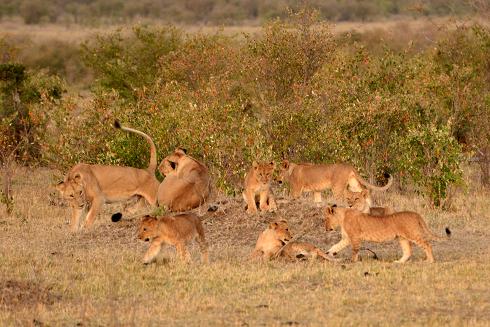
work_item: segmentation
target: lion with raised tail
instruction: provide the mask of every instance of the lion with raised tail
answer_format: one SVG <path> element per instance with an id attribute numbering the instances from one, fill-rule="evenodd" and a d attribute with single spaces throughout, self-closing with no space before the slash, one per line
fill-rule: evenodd
<path id="1" fill-rule="evenodd" d="M 400 212 L 385 216 L 374 216 L 363 213 L 355 209 L 347 208 L 343 208 L 334 206 L 325 208 L 325 229 L 329 231 L 333 230 L 340 225 L 342 236 L 341 241 L 331 247 L 326 253 L 330 255 L 335 255 L 340 251 L 349 245 L 352 245 L 352 261 L 357 261 L 361 243 L 362 241 L 383 242 L 398 239 L 403 252 L 402 258 L 394 262 L 402 263 L 406 262 L 411 256 L 412 252 L 411 243 L 415 243 L 425 251 L 427 262 L 433 263 L 434 259 L 432 251 L 432 247 L 428 240 L 435 239 L 447 239 L 434 234 L 430 231 L 422 217 L 417 213 L 408 211 Z M 445 234 L 449 237 L 451 233 L 448 227 Z"/>
<path id="2" fill-rule="evenodd" d="M 155 172 L 157 165 L 157 155 L 155 145 L 153 141 L 147 134 L 131 128 L 124 127 L 117 121 L 115 121 L 115 127 L 144 137 L 150 146 L 150 161 L 147 169 L 141 169 L 132 167 L 108 165 L 88 164 L 80 163 L 71 168 L 65 177 L 64 181 L 60 182 L 56 187 L 64 198 L 69 202 L 72 209 L 71 226 L 72 231 L 77 231 L 80 227 L 80 219 L 85 208 L 88 207 L 88 211 L 85 222 L 84 227 L 88 228 L 92 226 L 95 219 L 104 204 L 132 200 L 136 198 L 144 198 L 151 206 L 156 205 L 157 199 L 157 191 L 160 183 L 155 176 Z M 119 213 L 113 215 L 112 220 L 117 221 L 123 216 Z"/>

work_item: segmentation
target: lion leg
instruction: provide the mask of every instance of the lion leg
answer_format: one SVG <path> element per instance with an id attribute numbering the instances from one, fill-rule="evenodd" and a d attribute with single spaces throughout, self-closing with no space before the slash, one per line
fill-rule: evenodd
<path id="1" fill-rule="evenodd" d="M 351 241 L 352 247 L 352 258 L 351 258 L 353 262 L 357 262 L 359 260 L 359 256 L 360 244 L 361 243 L 360 240 L 356 239 L 352 239 Z"/>
<path id="2" fill-rule="evenodd" d="M 157 256 L 160 251 L 162 244 L 162 242 L 155 240 L 151 243 L 151 244 L 149 248 L 145 254 L 143 261 L 144 264 L 148 264 L 153 261 L 153 259 Z"/>
<path id="3" fill-rule="evenodd" d="M 434 261 L 433 253 L 432 251 L 432 247 L 430 243 L 423 239 L 414 240 L 414 242 L 424 250 L 426 254 L 426 261 L 430 263 L 433 263 Z"/>
<path id="4" fill-rule="evenodd" d="M 321 203 L 322 201 L 322 197 L 321 192 L 314 192 L 314 202 L 317 203 Z"/>
<path id="5" fill-rule="evenodd" d="M 400 246 L 401 246 L 403 255 L 402 256 L 400 259 L 395 261 L 395 263 L 405 263 L 411 257 L 412 253 L 412 248 L 409 240 L 400 238 L 399 240 Z"/>
<path id="6" fill-rule="evenodd" d="M 79 224 L 81 216 L 83 212 L 83 208 L 72 207 L 72 214 L 70 222 L 70 228 L 72 232 L 76 232 L 79 228 L 80 227 Z"/>
<path id="7" fill-rule="evenodd" d="M 277 206 L 274 196 L 271 194 L 269 194 L 269 211 L 274 212 L 277 210 Z"/>
<path id="8" fill-rule="evenodd" d="M 302 189 L 298 187 L 292 187 L 291 190 L 291 196 L 293 199 L 297 199 L 301 196 L 302 192 Z"/>
<path id="9" fill-rule="evenodd" d="M 197 236 L 196 241 L 198 244 L 200 249 L 201 255 L 201 259 L 203 263 L 209 263 L 209 257 L 208 250 L 208 246 L 204 236 L 203 230 L 202 229 L 202 233 L 198 231 L 198 238 Z"/>
<path id="10" fill-rule="evenodd" d="M 328 255 L 335 255 L 349 245 L 350 243 L 349 239 L 343 238 L 343 239 L 331 247 L 326 253 Z"/>
<path id="11" fill-rule="evenodd" d="M 261 211 L 267 211 L 269 208 L 268 201 L 268 197 L 269 193 L 266 191 L 261 191 L 260 194 L 259 203 L 259 207 Z"/>
<path id="12" fill-rule="evenodd" d="M 98 198 L 93 200 L 90 206 L 90 209 L 87 215 L 84 227 L 87 228 L 91 228 L 95 219 L 103 204 L 103 200 Z"/>
<path id="13" fill-rule="evenodd" d="M 177 244 L 176 245 L 176 249 L 180 257 L 185 263 L 189 263 L 191 261 L 191 257 L 189 252 L 187 248 L 185 243 L 179 243 Z"/>
<path id="14" fill-rule="evenodd" d="M 244 192 L 244 194 L 243 195 L 248 207 L 247 209 L 247 213 L 249 214 L 253 214 L 257 213 L 257 207 L 255 201 L 255 196 L 253 192 Z"/>

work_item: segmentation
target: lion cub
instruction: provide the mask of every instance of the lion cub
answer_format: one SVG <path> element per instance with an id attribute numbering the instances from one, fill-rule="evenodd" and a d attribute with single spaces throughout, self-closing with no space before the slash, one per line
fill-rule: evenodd
<path id="1" fill-rule="evenodd" d="M 382 216 L 389 215 L 395 213 L 394 209 L 390 207 L 371 207 L 371 199 L 369 190 L 365 189 L 360 192 L 352 192 L 347 190 L 345 194 L 347 203 L 349 207 L 358 210 L 363 213 L 367 213 L 373 216 Z"/>
<path id="2" fill-rule="evenodd" d="M 274 197 L 270 189 L 270 184 L 275 168 L 275 162 L 265 163 L 258 163 L 254 161 L 251 168 L 245 176 L 243 197 L 247 205 L 247 214 L 257 214 L 256 195 L 259 194 L 259 206 L 262 211 L 275 211 L 277 208 Z"/>
<path id="3" fill-rule="evenodd" d="M 181 148 L 176 148 L 174 152 L 164 158 L 158 168 L 161 173 L 165 175 L 165 179 L 160 184 L 158 188 L 157 197 L 158 205 L 163 206 L 174 212 L 180 212 L 190 210 L 198 207 L 207 202 L 211 192 L 211 180 L 208 169 L 205 165 L 194 158 L 188 155 L 186 150 Z"/>
<path id="4" fill-rule="evenodd" d="M 324 252 L 312 244 L 307 242 L 292 241 L 287 243 L 284 247 L 281 252 L 281 256 L 285 257 L 292 261 L 307 259 L 314 259 L 321 258 L 328 261 L 338 261 L 338 259 L 333 258 L 324 253 Z"/>
<path id="5" fill-rule="evenodd" d="M 434 261 L 431 244 L 427 241 L 431 239 L 444 239 L 444 238 L 434 235 L 428 228 L 422 217 L 418 213 L 408 211 L 395 213 L 387 216 L 379 217 L 366 214 L 350 208 L 334 207 L 325 207 L 325 228 L 327 231 L 332 230 L 338 226 L 341 226 L 342 237 L 341 241 L 331 247 L 326 253 L 334 255 L 346 247 L 350 244 L 352 245 L 352 261 L 357 262 L 361 241 L 383 242 L 393 240 L 398 238 L 403 252 L 403 256 L 395 262 L 404 263 L 410 258 L 412 253 L 411 241 L 425 250 L 427 261 L 431 263 Z M 446 232 L 448 238 L 451 232 L 447 227 Z"/>
<path id="6" fill-rule="evenodd" d="M 163 244 L 175 245 L 178 255 L 187 262 L 190 261 L 190 255 L 186 246 L 189 241 L 196 240 L 199 245 L 201 253 L 201 258 L 203 262 L 208 262 L 208 248 L 205 238 L 203 226 L 199 217 L 193 214 L 180 214 L 173 216 L 166 216 L 158 218 L 149 216 L 143 217 L 140 224 L 138 234 L 138 238 L 145 241 L 151 241 L 151 244 L 143 259 L 144 264 L 150 263 L 158 254 Z"/>
<path id="7" fill-rule="evenodd" d="M 251 258 L 255 258 L 260 257 L 267 259 L 271 259 L 285 244 L 291 240 L 292 237 L 289 231 L 287 222 L 284 220 L 281 220 L 270 223 L 267 229 L 262 232 L 259 236 L 254 250 L 251 254 Z"/>

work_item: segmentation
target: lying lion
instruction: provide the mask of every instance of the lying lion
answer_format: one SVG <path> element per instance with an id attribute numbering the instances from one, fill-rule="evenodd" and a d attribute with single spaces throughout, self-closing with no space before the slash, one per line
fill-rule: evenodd
<path id="1" fill-rule="evenodd" d="M 307 242 L 290 241 L 285 245 L 281 251 L 280 256 L 285 257 L 292 261 L 308 259 L 314 259 L 321 258 L 328 261 L 337 261 L 337 259 L 331 257 L 324 253 L 323 251 L 312 244 Z"/>
<path id="2" fill-rule="evenodd" d="M 211 191 L 211 181 L 207 167 L 197 160 L 186 154 L 186 149 L 177 148 L 174 152 L 162 160 L 159 169 L 166 177 L 158 187 L 157 197 L 159 206 L 164 206 L 169 210 L 175 212 L 187 211 L 200 206 L 207 201 Z"/>
<path id="3" fill-rule="evenodd" d="M 271 223 L 259 236 L 254 250 L 251 254 L 250 258 L 259 258 L 270 259 L 276 255 L 282 248 L 286 243 L 290 241 L 292 237 L 289 231 L 287 222 L 283 220 L 279 220 Z"/>
<path id="4" fill-rule="evenodd" d="M 162 245 L 167 244 L 175 246 L 178 254 L 184 261 L 190 262 L 190 254 L 186 246 L 189 241 L 196 240 L 200 248 L 202 261 L 208 263 L 208 249 L 202 224 L 200 218 L 193 214 L 181 214 L 173 216 L 166 216 L 159 218 L 148 216 L 143 217 L 140 224 L 138 232 L 138 238 L 145 241 L 151 241 L 151 244 L 144 257 L 143 263 L 148 264 L 156 257 L 161 249 Z"/>
<path id="5" fill-rule="evenodd" d="M 274 162 L 266 163 L 258 163 L 254 161 L 250 170 L 245 174 L 243 197 L 247 205 L 247 213 L 252 214 L 257 213 L 256 197 L 258 193 L 259 197 L 259 207 L 261 211 L 275 211 L 277 208 L 274 197 L 270 188 L 270 184 L 274 172 L 275 166 Z"/>
<path id="6" fill-rule="evenodd" d="M 290 186 L 292 198 L 298 198 L 304 192 L 314 192 L 314 202 L 321 202 L 321 192 L 327 189 L 331 189 L 335 198 L 340 200 L 344 195 L 344 191 L 349 188 L 351 191 L 358 192 L 362 191 L 362 185 L 372 190 L 383 191 L 387 190 L 392 184 L 393 178 L 389 176 L 388 182 L 385 186 L 381 187 L 373 185 L 364 180 L 357 172 L 353 166 L 346 164 L 309 164 L 311 163 L 299 164 L 291 163 L 287 160 L 284 160 L 281 165 L 278 180 L 279 183 L 288 182 Z"/>
<path id="7" fill-rule="evenodd" d="M 130 132 L 135 133 L 144 137 L 150 145 L 150 161 L 147 169 L 140 169 L 132 167 L 127 167 L 78 163 L 72 168 L 65 177 L 64 181 L 60 182 L 56 187 L 64 198 L 68 200 L 72 208 L 71 227 L 72 231 L 78 230 L 81 216 L 86 206 L 90 207 L 86 216 L 85 227 L 91 227 L 95 219 L 103 204 L 137 199 L 142 197 L 151 205 L 155 205 L 157 192 L 160 183 L 155 176 L 155 172 L 157 164 L 156 155 L 156 148 L 151 138 L 144 133 L 134 129 L 123 127 L 116 120 L 115 127 Z M 113 215 L 113 221 L 119 220 L 122 216 L 120 213 Z"/>
<path id="8" fill-rule="evenodd" d="M 373 216 L 382 216 L 389 215 L 395 213 L 394 209 L 390 207 L 374 207 L 370 206 L 371 201 L 369 191 L 365 189 L 360 192 L 352 192 L 346 189 L 345 195 L 346 201 L 349 207 L 357 210 L 363 213 L 367 213 Z"/>
<path id="9" fill-rule="evenodd" d="M 337 226 L 341 226 L 342 237 L 341 241 L 331 247 L 326 253 L 335 255 L 350 244 L 352 245 L 352 261 L 357 262 L 361 241 L 383 242 L 393 240 L 398 238 L 403 252 L 403 256 L 395 262 L 402 263 L 406 262 L 412 255 L 411 241 L 425 250 L 426 256 L 426 260 L 431 263 L 434 262 L 431 243 L 427 242 L 431 239 L 446 239 L 441 237 L 434 235 L 428 228 L 422 217 L 418 213 L 408 211 L 395 213 L 387 216 L 379 217 L 366 214 L 350 208 L 342 208 L 333 206 L 325 208 L 325 228 L 327 231 L 334 230 Z M 448 238 L 451 232 L 447 227 L 446 232 Z"/>

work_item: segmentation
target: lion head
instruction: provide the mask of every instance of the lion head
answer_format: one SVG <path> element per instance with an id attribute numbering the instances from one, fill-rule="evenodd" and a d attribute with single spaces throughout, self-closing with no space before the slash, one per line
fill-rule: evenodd
<path id="1" fill-rule="evenodd" d="M 175 162 L 170 161 L 164 158 L 158 167 L 159 172 L 163 175 L 166 176 L 170 175 L 171 173 L 175 172 L 177 165 Z"/>
<path id="2" fill-rule="evenodd" d="M 158 220 L 156 217 L 152 217 L 152 216 L 147 215 L 142 218 L 138 230 L 138 238 L 145 241 L 149 241 L 153 238 L 157 236 L 158 236 L 158 232 L 157 228 Z"/>
<path id="3" fill-rule="evenodd" d="M 264 185 L 268 185 L 271 182 L 275 168 L 275 164 L 272 160 L 270 163 L 260 163 L 260 164 L 255 161 L 254 161 L 252 165 L 257 179 L 260 183 Z"/>
<path id="4" fill-rule="evenodd" d="M 361 211 L 365 210 L 367 204 L 368 208 L 371 205 L 369 205 L 371 201 L 370 194 L 369 190 L 365 189 L 364 189 L 360 192 L 352 192 L 347 190 L 345 193 L 345 197 L 348 205 L 351 208 L 357 209 L 357 210 Z"/>
<path id="5" fill-rule="evenodd" d="M 339 208 L 335 205 L 333 206 L 327 206 L 324 211 L 324 222 L 325 230 L 327 231 L 331 231 L 335 229 L 340 223 L 339 218 L 340 212 Z"/>
<path id="6" fill-rule="evenodd" d="M 279 241 L 284 245 L 292 239 L 291 233 L 290 233 L 287 222 L 283 220 L 279 220 L 281 221 L 277 221 L 270 223 L 269 228 L 271 230 L 274 232 L 274 238 Z"/>
<path id="7" fill-rule="evenodd" d="M 276 179 L 279 184 L 281 184 L 285 181 L 288 181 L 290 172 L 289 173 L 290 164 L 288 160 L 283 160 L 280 166 L 279 171 L 278 177 Z"/>
<path id="8" fill-rule="evenodd" d="M 60 182 L 55 186 L 60 193 L 63 198 L 70 202 L 70 205 L 74 207 L 83 208 L 86 204 L 85 190 L 82 184 L 82 179 L 80 174 L 77 174 L 72 177 L 67 178 L 65 181 Z"/>

